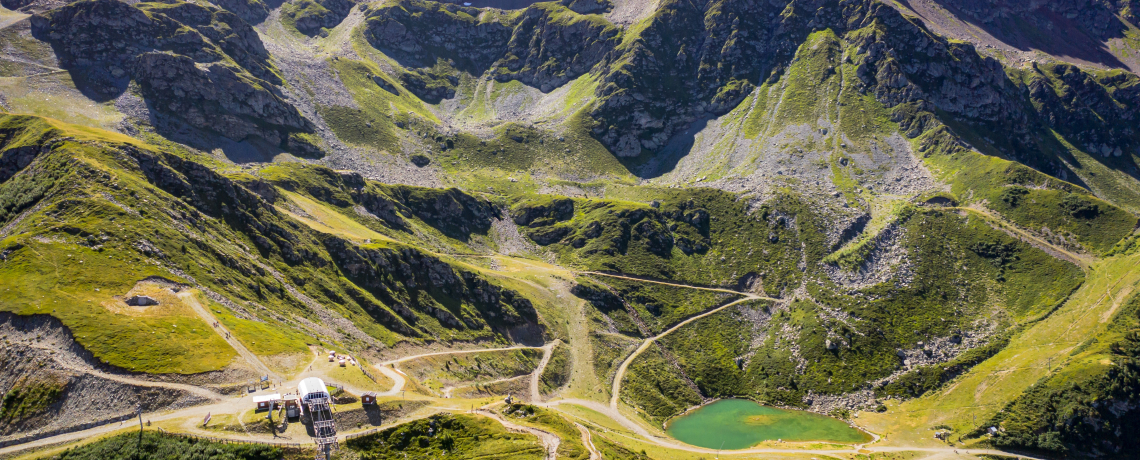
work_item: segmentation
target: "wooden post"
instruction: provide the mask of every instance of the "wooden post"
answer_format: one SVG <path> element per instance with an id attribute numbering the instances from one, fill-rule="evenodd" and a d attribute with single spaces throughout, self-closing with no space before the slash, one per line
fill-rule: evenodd
<path id="1" fill-rule="evenodd" d="M 141 447 L 143 435 L 143 423 L 141 415 L 142 415 L 142 410 L 141 403 L 137 405 L 137 414 L 139 419 L 140 427 L 138 447 L 136 454 L 137 460 L 142 460 L 141 451 Z"/>

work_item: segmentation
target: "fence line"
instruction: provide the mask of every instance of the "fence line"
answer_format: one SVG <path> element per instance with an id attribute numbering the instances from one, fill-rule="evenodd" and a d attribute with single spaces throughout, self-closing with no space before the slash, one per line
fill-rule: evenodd
<path id="1" fill-rule="evenodd" d="M 124 415 L 86 423 L 70 427 L 62 428 L 35 434 L 31 434 L 8 440 L 0 441 L 0 448 L 12 446 L 30 442 L 45 438 L 94 428 L 118 422 L 124 422 L 135 418 L 137 414 L 132 413 Z"/>
<path id="2" fill-rule="evenodd" d="M 302 449 L 302 443 L 275 443 L 253 440 L 231 439 L 200 435 L 190 433 L 172 432 L 168 432 L 161 428 L 157 429 L 165 435 L 191 439 L 202 440 L 224 444 L 239 444 L 260 445 L 300 450 Z"/>
<path id="3" fill-rule="evenodd" d="M 362 432 L 345 435 L 345 439 L 346 443 L 349 440 L 374 434 L 382 431 L 388 428 L 374 428 Z"/>
<path id="4" fill-rule="evenodd" d="M 374 383 L 378 383 L 377 379 L 367 370 L 362 362 L 358 361 L 358 366 L 364 375 L 373 381 Z"/>

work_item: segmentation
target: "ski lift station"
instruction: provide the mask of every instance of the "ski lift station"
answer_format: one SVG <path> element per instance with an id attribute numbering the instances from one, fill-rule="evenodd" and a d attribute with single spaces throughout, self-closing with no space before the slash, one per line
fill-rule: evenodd
<path id="1" fill-rule="evenodd" d="M 327 388 L 322 379 L 314 377 L 310 377 L 302 380 L 298 385 L 298 393 L 301 397 L 302 401 L 307 405 L 312 401 L 322 399 L 327 402 L 330 398 Z"/>
<path id="2" fill-rule="evenodd" d="M 328 460 L 330 456 L 330 451 L 337 448 L 336 429 L 330 404 L 331 399 L 325 383 L 320 378 L 311 377 L 302 380 L 298 385 L 298 391 L 302 404 L 308 411 L 312 425 L 314 442 L 318 445 L 318 459 Z"/>

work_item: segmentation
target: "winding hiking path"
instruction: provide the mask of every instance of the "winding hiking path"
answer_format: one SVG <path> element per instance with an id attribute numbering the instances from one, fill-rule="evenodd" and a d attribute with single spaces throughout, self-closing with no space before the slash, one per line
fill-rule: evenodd
<path id="1" fill-rule="evenodd" d="M 581 424 L 574 422 L 574 424 L 578 429 L 581 434 L 583 444 L 586 446 L 590 453 L 590 460 L 602 460 L 602 456 L 595 446 L 592 441 L 592 436 L 589 430 Z"/>
<path id="2" fill-rule="evenodd" d="M 378 393 L 378 396 L 392 396 L 400 393 L 406 384 L 406 374 L 396 368 L 396 365 L 400 363 L 433 356 L 477 353 L 531 349 L 545 350 L 547 344 L 542 347 L 522 346 L 448 351 L 426 353 L 415 355 L 407 356 L 382 362 L 372 366 L 377 370 L 394 381 L 393 388 L 384 392 Z"/>
<path id="3" fill-rule="evenodd" d="M 756 300 L 777 300 L 763 297 L 752 294 L 736 293 L 745 296 L 744 298 L 713 308 L 697 315 L 691 317 L 679 323 L 655 336 L 645 339 L 641 345 L 622 362 L 614 376 L 611 393 L 610 407 L 615 411 L 618 409 L 618 405 L 622 381 L 629 366 L 635 358 L 643 352 L 656 341 L 690 323 L 736 305 L 746 302 Z"/>
<path id="4" fill-rule="evenodd" d="M 212 326 L 217 325 L 211 328 L 222 338 L 241 356 L 262 375 L 266 375 L 275 380 L 279 380 L 279 377 L 273 372 L 253 353 L 240 342 L 236 338 L 231 332 L 204 307 L 200 303 L 197 299 L 194 291 L 184 291 L 177 294 L 180 299 L 192 308 L 203 321 Z"/>
<path id="5" fill-rule="evenodd" d="M 594 271 L 581 271 L 576 273 L 582 275 L 594 275 L 657 284 L 675 287 L 732 294 L 742 296 L 743 298 L 711 309 L 686 319 L 655 336 L 648 338 L 632 353 L 622 362 L 616 373 L 612 384 L 610 408 L 620 416 L 617 412 L 621 386 L 624 376 L 633 360 L 656 341 L 690 323 L 718 312 L 725 309 L 748 301 L 759 300 L 780 301 L 780 299 L 771 298 L 748 292 L 743 292 L 722 288 L 698 286 L 676 283 L 648 278 Z"/>
<path id="6" fill-rule="evenodd" d="M 542 346 L 543 356 L 539 364 L 531 375 L 530 384 L 530 399 L 532 403 L 541 402 L 540 384 L 541 376 L 548 364 L 552 356 L 553 349 L 561 342 L 557 339 Z"/>
<path id="7" fill-rule="evenodd" d="M 535 435 L 540 439 L 546 451 L 546 460 L 555 460 L 557 457 L 557 449 L 561 443 L 561 439 L 552 433 L 542 430 L 525 426 L 519 425 L 509 421 L 501 415 L 491 410 L 483 409 L 474 410 L 474 412 L 492 419 L 498 422 L 510 431 L 519 432 Z"/>
<path id="8" fill-rule="evenodd" d="M 52 342 L 36 342 L 20 343 L 24 346 L 39 349 L 51 353 L 51 360 L 66 370 L 83 374 L 87 374 L 124 384 L 150 388 L 162 388 L 182 391 L 199 396 L 209 401 L 216 401 L 226 398 L 219 393 L 209 389 L 195 385 L 147 380 L 133 377 L 128 374 L 118 374 L 105 372 L 96 368 L 89 363 L 79 358 L 69 359 L 65 358 L 63 353 L 59 353 L 52 347 L 48 345 Z"/>
<path id="9" fill-rule="evenodd" d="M 1096 259 L 1093 255 L 1075 252 L 1047 241 L 1034 233 L 1025 230 L 987 209 L 978 205 L 974 205 L 967 207 L 951 207 L 946 209 L 956 210 L 963 214 L 973 214 L 987 221 L 990 226 L 1043 251 L 1056 258 L 1067 261 L 1081 268 L 1084 272 L 1088 273 Z"/>
<path id="10" fill-rule="evenodd" d="M 759 299 L 778 301 L 777 299 L 761 296 L 751 293 L 722 288 L 684 284 L 644 277 L 640 277 L 631 275 L 592 271 L 576 271 L 575 274 L 582 275 L 594 275 L 648 283 L 657 284 L 681 288 L 733 294 Z"/>
<path id="11" fill-rule="evenodd" d="M 481 385 L 485 386 L 514 381 L 526 378 L 531 378 L 530 374 L 518 375 L 520 376 L 509 377 L 483 382 L 473 382 L 468 384 L 455 386 L 449 386 L 441 388 L 440 392 L 444 398 L 451 398 L 454 391 Z"/>

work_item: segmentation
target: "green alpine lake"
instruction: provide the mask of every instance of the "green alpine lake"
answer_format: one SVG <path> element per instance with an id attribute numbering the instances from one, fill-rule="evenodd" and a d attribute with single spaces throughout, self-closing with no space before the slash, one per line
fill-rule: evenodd
<path id="1" fill-rule="evenodd" d="M 842 443 L 858 443 L 872 440 L 869 435 L 839 420 L 810 412 L 767 407 L 748 400 L 736 399 L 725 399 L 706 405 L 674 419 L 668 424 L 667 433 L 674 438 L 691 445 L 709 448 L 731 450 L 748 448 L 766 440 L 780 440 L 793 442 L 812 441 L 822 441 Z"/>

